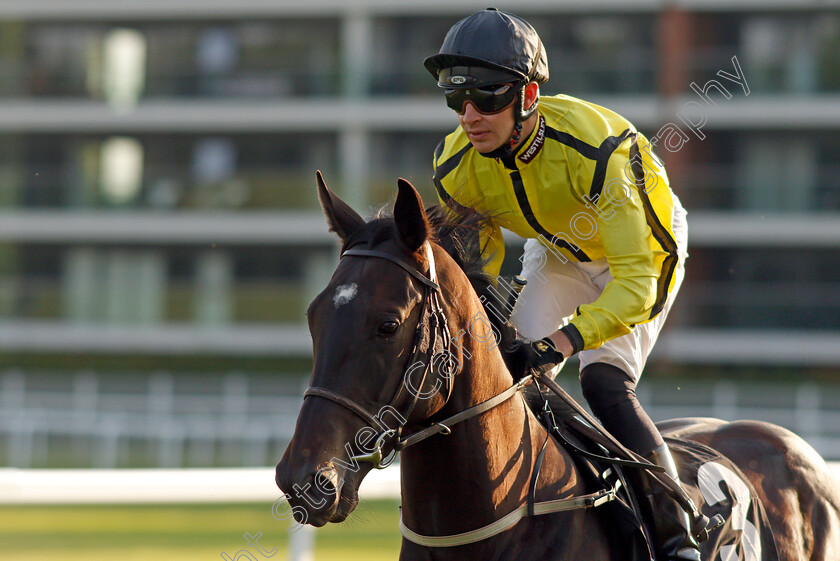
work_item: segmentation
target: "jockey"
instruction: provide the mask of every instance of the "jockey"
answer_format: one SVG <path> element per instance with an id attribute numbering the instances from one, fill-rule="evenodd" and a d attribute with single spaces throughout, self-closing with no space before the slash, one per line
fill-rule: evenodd
<path id="1" fill-rule="evenodd" d="M 535 29 L 520 17 L 488 8 L 459 21 L 448 31 L 440 51 L 423 62 L 445 93 L 446 104 L 457 113 L 460 125 L 437 146 L 434 156 L 434 182 L 441 203 L 453 209 L 471 208 L 490 218 L 480 237 L 488 274 L 496 279 L 504 256 L 503 227 L 525 238 L 522 274 L 528 281 L 510 317 L 519 334 L 529 341 L 547 340 L 564 358 L 579 353 L 581 385 L 585 398 L 600 421 L 623 444 L 666 470 L 678 482 L 677 470 L 667 444 L 636 398 L 635 387 L 683 280 L 687 240 L 686 213 L 670 187 L 662 162 L 653 154 L 651 143 L 625 118 L 605 108 L 564 94 L 539 99 L 539 86 L 549 79 L 546 53 Z M 700 560 L 699 548 L 690 530 L 689 515 L 659 486 L 649 490 L 658 560 Z"/>

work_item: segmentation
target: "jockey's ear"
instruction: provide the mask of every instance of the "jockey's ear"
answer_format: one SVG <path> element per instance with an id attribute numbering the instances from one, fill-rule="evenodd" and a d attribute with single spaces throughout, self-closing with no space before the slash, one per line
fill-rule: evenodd
<path id="1" fill-rule="evenodd" d="M 356 230 L 360 227 L 365 224 L 364 219 L 346 203 L 328 188 L 320 171 L 316 171 L 318 187 L 318 195 L 321 206 L 326 216 L 331 231 L 335 232 L 343 242 Z"/>
<path id="2" fill-rule="evenodd" d="M 524 109 L 528 109 L 538 100 L 539 96 L 539 83 L 532 81 L 527 84 L 525 88 L 523 103 Z"/>
<path id="3" fill-rule="evenodd" d="M 402 239 L 412 253 L 417 251 L 428 238 L 431 230 L 421 197 L 411 183 L 401 177 L 398 181 L 399 190 L 394 207 L 394 216 L 398 230 Z"/>

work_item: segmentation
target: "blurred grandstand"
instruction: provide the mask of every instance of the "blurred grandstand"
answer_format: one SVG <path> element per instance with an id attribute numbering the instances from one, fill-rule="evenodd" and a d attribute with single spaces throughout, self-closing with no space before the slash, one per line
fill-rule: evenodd
<path id="1" fill-rule="evenodd" d="M 322 169 L 329 183 L 356 208 L 372 209 L 392 198 L 398 176 L 409 178 L 431 203 L 430 156 L 440 137 L 457 124 L 421 63 L 455 20 L 477 9 L 467 1 L 289 0 L 99 2 L 92 0 L 3 0 L 0 14 L 0 465 L 19 467 L 271 466 L 278 460 L 293 429 L 311 358 L 304 311 L 336 265 L 336 245 L 317 208 L 313 171 Z M 721 0 L 558 1 L 522 0 L 496 4 L 532 21 L 549 51 L 551 78 L 542 94 L 566 93 L 596 101 L 625 115 L 650 137 L 670 123 L 682 128 L 687 138 L 677 151 L 659 150 L 677 193 L 689 211 L 691 256 L 682 292 L 646 374 L 641 396 L 654 418 L 693 415 L 763 419 L 784 425 L 808 439 L 828 459 L 840 459 L 840 132 L 840 2 L 833 1 Z M 721 78 L 720 71 L 734 74 L 739 63 L 747 89 Z M 515 272 L 518 254 L 512 250 L 504 267 Z M 731 98 L 708 84 L 713 79 L 726 87 Z M 566 372 L 566 386 L 575 391 L 574 376 Z M 710 104 L 692 86 L 709 92 Z"/>

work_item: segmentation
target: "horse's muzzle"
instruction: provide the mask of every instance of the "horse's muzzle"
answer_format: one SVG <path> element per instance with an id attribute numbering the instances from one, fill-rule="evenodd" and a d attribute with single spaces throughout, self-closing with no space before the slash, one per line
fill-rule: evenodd
<path id="1" fill-rule="evenodd" d="M 327 522 L 340 521 L 346 518 L 347 513 L 337 514 L 342 490 L 340 484 L 340 480 L 334 468 L 330 467 L 324 467 L 315 472 L 299 473 L 284 459 L 277 465 L 275 480 L 278 486 L 284 493 L 292 509 L 297 523 L 308 524 L 318 527 L 325 525 Z"/>

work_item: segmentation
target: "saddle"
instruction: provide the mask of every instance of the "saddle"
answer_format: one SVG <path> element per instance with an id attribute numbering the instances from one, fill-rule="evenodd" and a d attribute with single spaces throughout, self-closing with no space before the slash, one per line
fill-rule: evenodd
<path id="1" fill-rule="evenodd" d="M 665 437 L 679 469 L 682 496 L 674 496 L 694 518 L 693 531 L 701 545 L 703 559 L 729 559 L 743 561 L 778 561 L 778 555 L 766 513 L 750 482 L 733 462 L 708 446 L 688 440 Z M 597 488 L 604 486 L 604 473 L 610 473 L 622 482 L 616 499 L 601 507 L 613 523 L 621 558 L 630 561 L 654 561 L 649 516 L 642 507 L 640 483 L 642 477 L 651 477 L 656 481 L 662 482 L 638 463 L 633 454 L 625 449 L 601 426 L 570 396 L 552 380 L 541 377 L 540 381 L 554 391 L 544 391 L 535 383 L 526 386 L 523 391 L 526 402 L 552 436 L 573 455 L 578 466 L 588 480 L 587 484 Z M 666 475 L 667 483 L 674 483 Z"/>
<path id="2" fill-rule="evenodd" d="M 629 561 L 654 561 L 652 543 L 644 526 L 641 506 L 628 482 L 628 478 L 621 468 L 600 462 L 575 452 L 581 450 L 594 456 L 609 454 L 608 450 L 596 441 L 585 428 L 585 422 L 565 400 L 550 392 L 541 393 L 534 383 L 524 387 L 523 396 L 528 406 L 555 440 L 572 452 L 579 472 L 583 474 L 587 487 L 596 489 L 604 486 L 605 474 L 609 473 L 620 480 L 615 499 L 599 508 L 611 519 L 611 525 L 620 539 L 616 540 L 621 546 L 621 555 L 616 557 Z M 546 404 L 552 415 L 546 415 Z"/>

